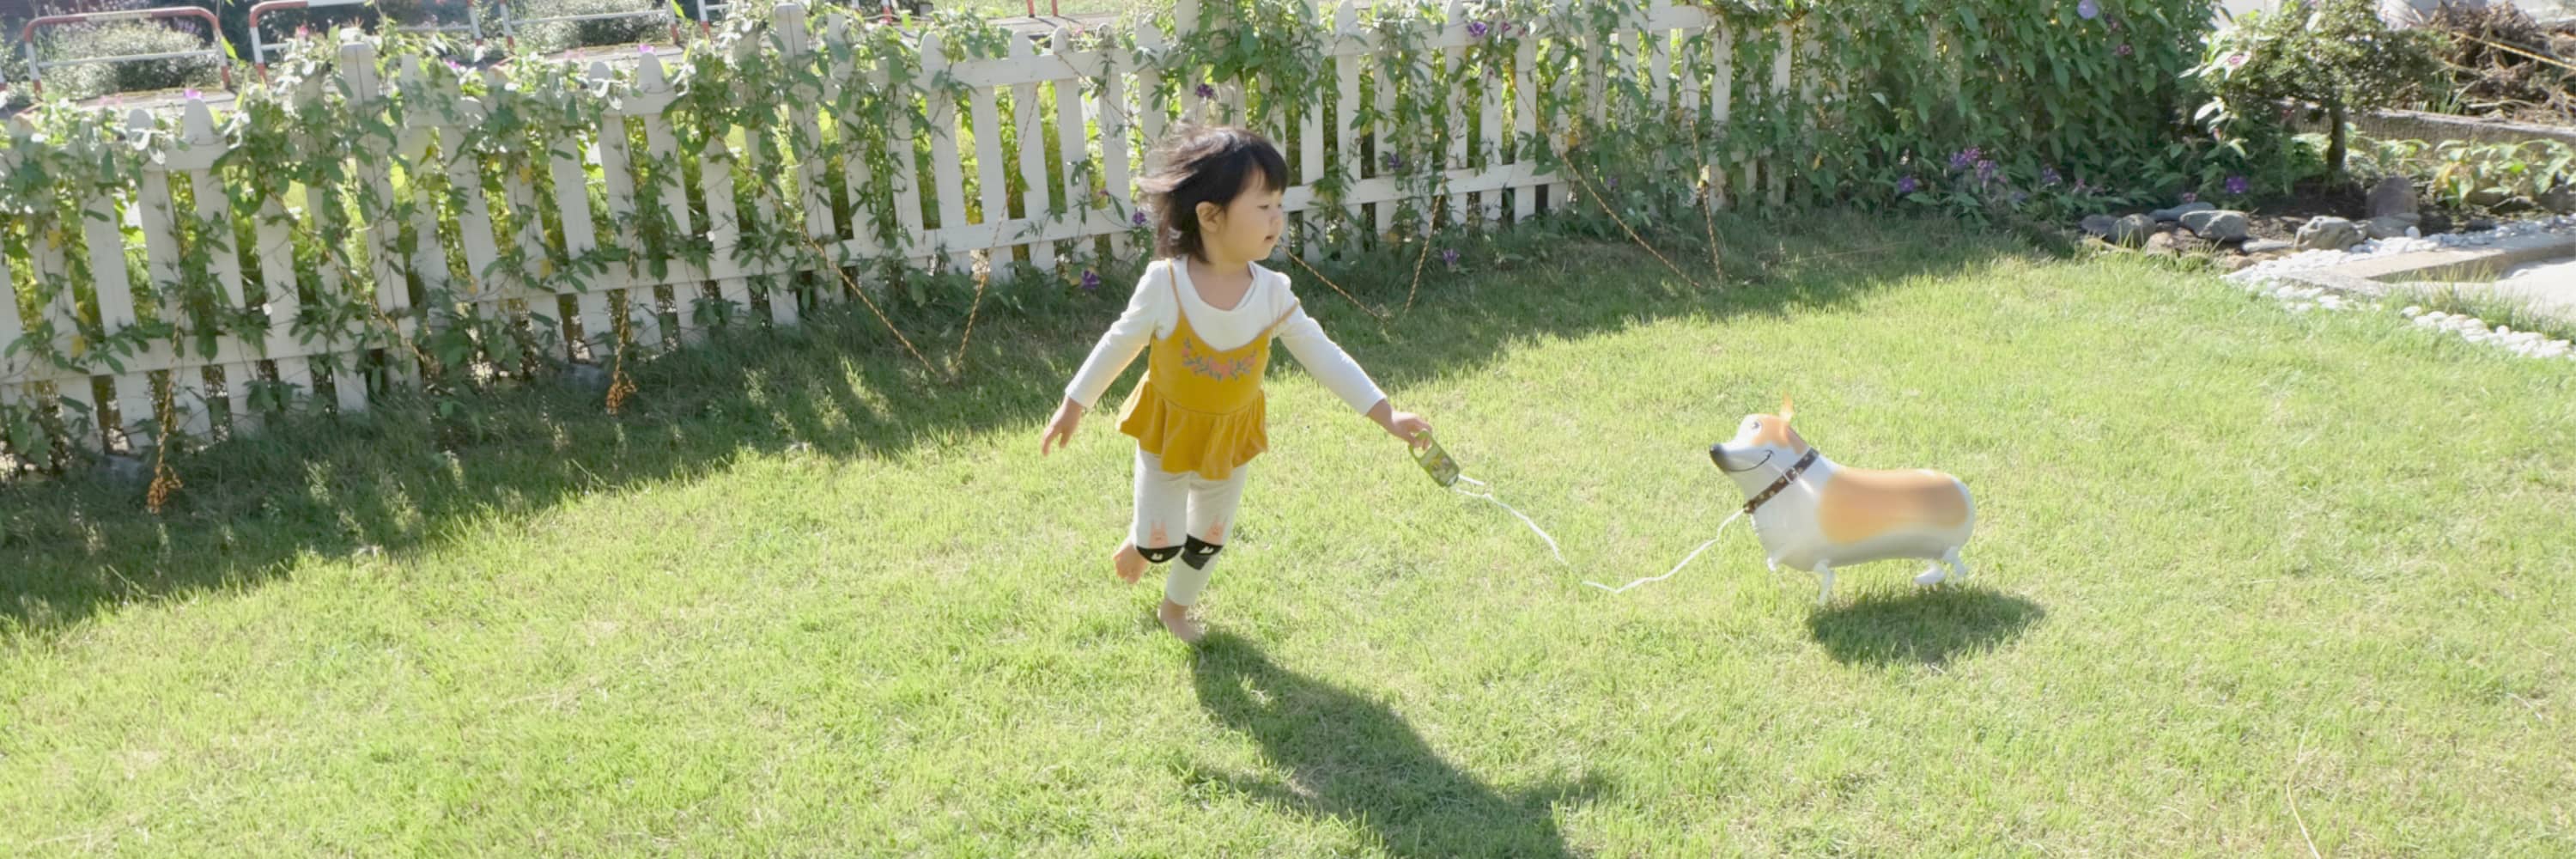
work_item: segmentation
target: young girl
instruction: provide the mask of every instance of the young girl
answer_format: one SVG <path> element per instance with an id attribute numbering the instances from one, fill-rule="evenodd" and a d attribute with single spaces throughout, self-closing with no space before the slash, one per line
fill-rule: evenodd
<path id="1" fill-rule="evenodd" d="M 1128 538 L 1112 557 L 1117 574 L 1132 585 L 1149 566 L 1179 558 L 1167 581 L 1158 619 L 1175 637 L 1195 644 L 1204 630 L 1190 615 L 1236 515 L 1249 462 L 1266 449 L 1264 378 L 1271 340 L 1278 339 L 1327 388 L 1396 437 L 1420 447 L 1430 426 L 1415 414 L 1396 411 L 1366 373 L 1302 311 L 1286 277 L 1254 263 L 1271 255 L 1285 224 L 1281 200 L 1287 184 L 1285 160 L 1270 143 L 1250 131 L 1226 127 L 1180 130 L 1165 150 L 1163 170 L 1145 180 L 1149 208 L 1158 215 L 1157 251 L 1124 311 L 1082 364 L 1042 437 L 1042 455 L 1067 443 L 1085 413 L 1141 351 L 1150 350 L 1147 373 L 1124 406 L 1118 430 L 1137 439 L 1134 514 Z"/>

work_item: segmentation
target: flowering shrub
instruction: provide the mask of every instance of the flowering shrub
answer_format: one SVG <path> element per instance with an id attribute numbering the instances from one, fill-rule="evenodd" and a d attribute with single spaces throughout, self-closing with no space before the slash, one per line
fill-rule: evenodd
<path id="1" fill-rule="evenodd" d="M 2196 114 L 2223 134 L 2231 128 L 2248 134 L 2269 134 L 2287 119 L 2284 101 L 2299 100 L 2324 110 L 2330 132 L 2324 165 L 2337 180 L 2345 176 L 2348 114 L 2393 103 L 2429 81 L 2439 72 L 2433 32 L 2392 29 L 2380 17 L 2372 0 L 2298 0 L 2271 14 L 2252 13 L 2235 28 L 2215 34 L 2208 40 L 2202 62 L 2185 72 L 2205 85 L 2213 98 Z"/>

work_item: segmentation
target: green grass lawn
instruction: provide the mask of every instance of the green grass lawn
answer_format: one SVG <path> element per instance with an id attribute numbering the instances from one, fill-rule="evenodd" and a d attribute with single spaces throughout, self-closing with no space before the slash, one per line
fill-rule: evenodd
<path id="1" fill-rule="evenodd" d="M 187 460 L 179 509 L 143 515 L 139 488 L 93 483 L 0 487 L 0 854 L 787 855 L 2309 855 L 2554 856 L 2576 852 L 2576 745 L 2569 742 L 2576 516 L 2576 372 L 2407 328 L 2393 314 L 2295 316 L 2208 278 L 2132 260 L 2062 261 L 1937 223 L 1831 217 L 1803 228 L 1730 234 L 1728 289 L 1695 291 L 1633 245 L 1541 244 L 1429 278 L 1412 313 L 1381 328 L 1307 276 L 1307 303 L 1404 406 L 1426 414 L 1461 461 L 1563 539 L 1571 570 L 1500 510 L 1435 488 L 1393 442 L 1296 372 L 1274 378 L 1273 440 L 1204 605 L 1215 635 L 1194 653 L 1149 619 L 1160 588 L 1117 584 L 1105 560 L 1127 521 L 1130 445 L 1097 415 L 1065 454 L 1037 456 L 1039 422 L 1123 294 L 985 310 L 961 384 L 928 380 L 862 310 L 792 337 L 737 342 L 646 367 L 636 409 L 605 418 L 594 395 L 558 387 L 495 395 L 474 425 L 433 429 L 407 412 L 298 428 Z M 1824 608 L 1808 575 L 1765 572 L 1754 536 L 1739 527 L 1678 577 L 1613 597 L 1579 584 L 1663 573 L 1740 502 L 1704 449 L 1790 393 L 1804 434 L 1846 465 L 1950 469 L 1975 490 L 1982 519 L 1967 583 L 1917 591 L 1907 562 L 1849 568 Z M 1347 282 L 1367 300 L 1404 303 L 1402 267 Z M 939 361 L 955 341 L 953 321 L 911 331 Z"/>

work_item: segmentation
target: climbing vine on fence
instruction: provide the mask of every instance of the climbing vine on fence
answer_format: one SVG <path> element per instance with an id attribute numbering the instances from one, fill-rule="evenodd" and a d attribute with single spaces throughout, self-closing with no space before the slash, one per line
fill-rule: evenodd
<path id="1" fill-rule="evenodd" d="M 1008 56 L 1012 35 L 966 12 L 941 12 L 909 31 L 838 12 L 772 14 L 755 3 L 659 59 L 664 80 L 593 72 L 553 58 L 508 57 L 413 35 L 362 36 L 356 49 L 299 51 L 248 81 L 221 126 L 223 219 L 202 219 L 188 182 L 170 183 L 182 261 L 173 273 L 125 252 L 137 319 L 109 330 L 96 301 L 82 207 L 135 198 L 147 164 L 169 152 L 177 118 L 139 135 L 114 114 L 56 104 L 13 121 L 0 161 L 0 252 L 11 258 L 25 331 L 6 354 L 62 381 L 0 403 L 0 443 L 19 458 L 63 463 L 71 439 L 95 438 L 95 400 L 78 379 L 116 374 L 161 347 L 187 365 L 253 366 L 291 342 L 331 387 L 417 381 L 446 417 L 471 417 L 472 389 L 580 359 L 618 368 L 610 398 L 632 396 L 626 353 L 659 349 L 666 322 L 707 327 L 758 317 L 737 293 L 705 291 L 673 273 L 741 265 L 770 306 L 833 299 L 857 283 L 812 272 L 871 269 L 927 309 L 964 280 L 920 270 L 959 249 L 912 246 L 925 214 L 902 206 L 930 196 L 932 105 L 963 105 L 971 92 L 952 72 L 924 64 L 919 32 L 935 34 L 947 63 Z M 2195 60 L 2210 0 L 1793 0 L 1705 2 L 1716 26 L 1671 34 L 1659 48 L 1635 35 L 1661 5 L 1647 0 L 1473 0 L 1448 6 L 1380 1 L 1360 9 L 1357 104 L 1340 101 L 1334 11 L 1299 0 L 1210 0 L 1148 17 L 1155 48 L 1126 27 L 1085 32 L 1074 47 L 1161 72 L 1132 105 L 1108 102 L 1110 64 L 1079 69 L 1079 91 L 1133 131 L 1149 111 L 1171 121 L 1198 102 L 1289 143 L 1313 110 L 1349 112 L 1360 151 L 1343 152 L 1334 123 L 1324 123 L 1326 158 L 1304 166 L 1316 198 L 1302 229 L 1334 247 L 1483 221 L 1442 199 L 1451 172 L 1511 159 L 1559 177 L 1549 207 L 1609 236 L 1706 227 L 1719 198 L 1925 206 L 1985 217 L 2027 206 L 2085 207 L 2141 187 L 2187 184 L 2207 175 L 2220 148 L 2189 125 L 2182 71 Z M 1136 222 L 1128 247 L 1151 244 L 1140 213 L 1087 162 L 1049 168 L 1085 181 L 1090 199 L 1049 198 L 1050 215 L 1099 205 Z M 263 413 L 297 406 L 302 384 L 264 367 L 221 379 Z M 1394 236 L 1372 238 L 1347 196 L 1364 175 L 1394 180 Z M 622 147 L 633 204 L 613 210 L 587 152 Z M 1038 273 L 1002 257 L 988 266 L 1095 289 L 1109 260 Z M 458 230 L 475 208 L 489 213 L 492 256 L 467 266 Z M 559 201 L 583 206 L 598 236 L 589 247 L 570 245 Z M 730 246 L 718 246 L 706 192 L 731 187 Z M 235 255 L 251 307 L 234 302 L 207 259 Z M 163 415 L 116 415 L 149 439 L 186 444 Z M 1703 72 L 1689 84 L 1642 74 L 1661 57 Z M 618 112 L 634 99 L 670 99 L 651 121 Z M 1535 119 L 1487 129 L 1486 101 Z M 281 325 L 258 305 L 291 293 L 295 314 Z M 610 317 L 563 320 L 571 295 Z M 1009 153 L 1019 131 L 1008 113 L 992 134 Z M 373 63 L 370 91 L 353 86 L 351 62 Z M 152 382 L 160 400 L 186 380 L 166 373 Z M 1718 117 L 1706 90 L 1722 85 L 1731 111 Z M 1787 80 L 1773 76 L 1782 50 L 1795 52 Z"/>

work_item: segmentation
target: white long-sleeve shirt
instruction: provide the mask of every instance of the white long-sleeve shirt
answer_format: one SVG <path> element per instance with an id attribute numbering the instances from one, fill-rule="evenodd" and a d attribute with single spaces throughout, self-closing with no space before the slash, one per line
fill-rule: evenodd
<path id="1" fill-rule="evenodd" d="M 1251 287 L 1233 309 L 1217 309 L 1201 299 L 1188 277 L 1187 268 L 1168 259 L 1153 261 L 1139 281 L 1123 314 L 1099 340 L 1066 389 L 1066 397 L 1090 410 L 1111 385 L 1152 341 L 1170 336 L 1184 311 L 1198 337 L 1217 350 L 1230 350 L 1247 344 L 1275 321 L 1280 321 L 1271 335 L 1287 348 L 1307 371 L 1354 410 L 1364 414 L 1386 398 L 1380 389 L 1301 307 L 1286 276 L 1253 263 Z"/>

